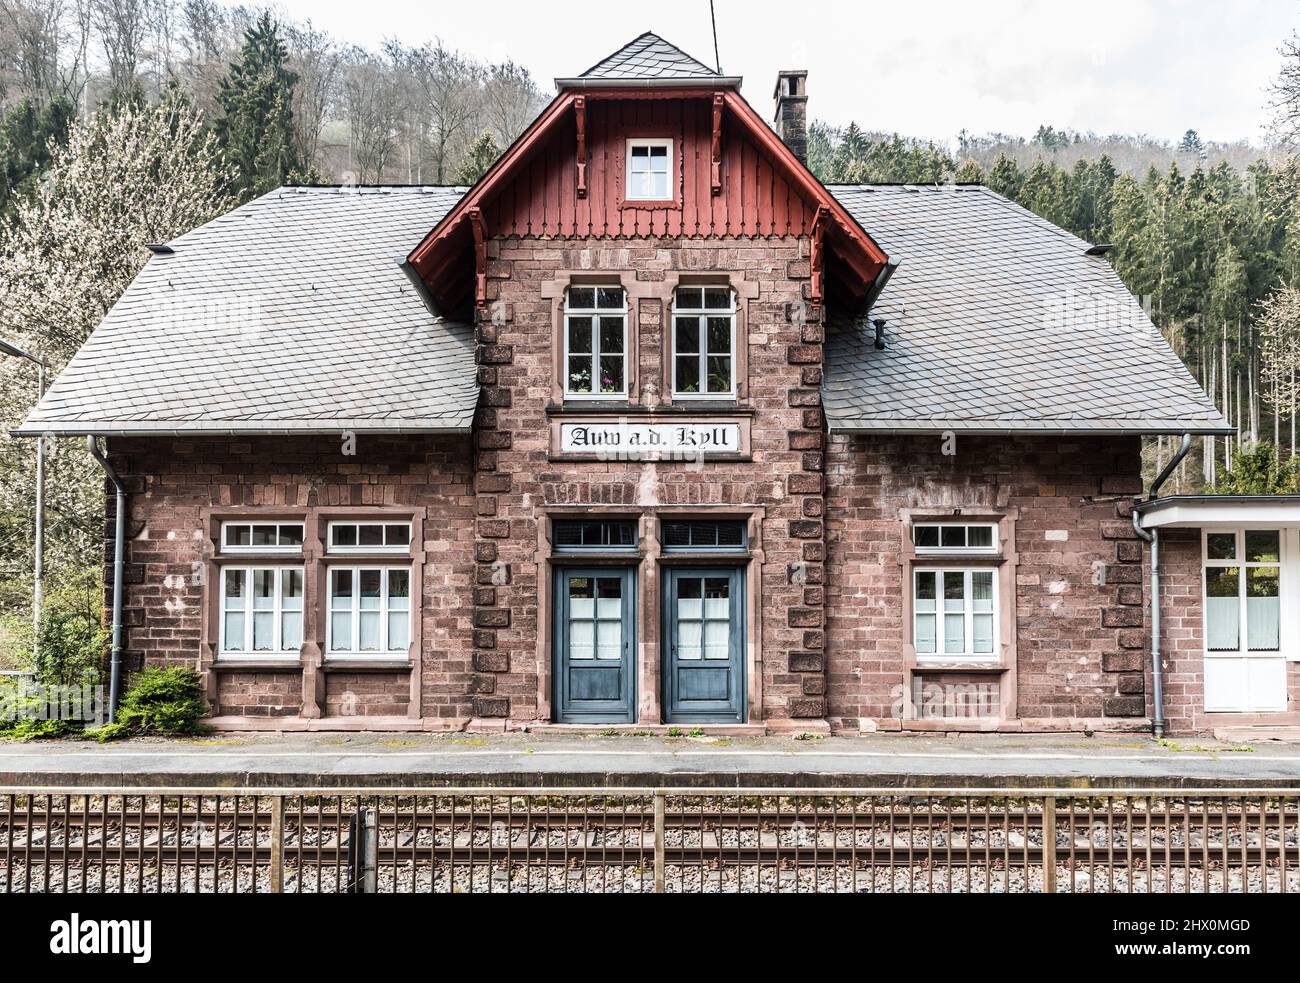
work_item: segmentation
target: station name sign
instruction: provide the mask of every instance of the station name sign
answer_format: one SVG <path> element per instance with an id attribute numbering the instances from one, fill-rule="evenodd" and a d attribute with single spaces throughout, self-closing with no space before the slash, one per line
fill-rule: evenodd
<path id="1" fill-rule="evenodd" d="M 613 420 L 605 421 L 562 422 L 559 427 L 557 452 L 562 456 L 577 456 L 611 460 L 669 460 L 696 461 L 722 457 L 735 457 L 747 452 L 741 424 L 734 420 L 727 421 L 646 423 Z"/>

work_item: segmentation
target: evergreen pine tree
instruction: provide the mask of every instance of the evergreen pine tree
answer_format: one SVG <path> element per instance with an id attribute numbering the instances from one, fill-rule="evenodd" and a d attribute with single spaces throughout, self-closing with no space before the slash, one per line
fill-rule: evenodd
<path id="1" fill-rule="evenodd" d="M 228 73 L 221 81 L 217 100 L 224 114 L 216 122 L 216 132 L 236 173 L 236 191 L 246 199 L 299 179 L 305 168 L 294 137 L 292 102 L 298 75 L 288 68 L 288 52 L 270 15 L 264 12 L 246 32 L 239 60 L 230 65 Z"/>

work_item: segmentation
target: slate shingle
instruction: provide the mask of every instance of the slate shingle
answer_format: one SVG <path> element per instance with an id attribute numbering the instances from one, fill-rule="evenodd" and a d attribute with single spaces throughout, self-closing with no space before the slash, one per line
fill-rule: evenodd
<path id="1" fill-rule="evenodd" d="M 981 186 L 844 186 L 829 189 L 899 265 L 870 315 L 886 319 L 885 350 L 877 351 L 870 323 L 832 323 L 828 337 L 823 395 L 829 426 L 836 431 L 1017 431 L 1198 433 L 1233 432 L 1105 259 L 1085 255 L 1089 244 Z"/>
<path id="2" fill-rule="evenodd" d="M 468 431 L 477 399 L 473 328 L 432 318 L 397 263 L 464 193 L 464 188 L 283 188 L 257 199 L 173 241 L 174 254 L 153 256 L 23 424 L 20 433 L 61 433 L 354 430 Z"/>
<path id="3" fill-rule="evenodd" d="M 593 66 L 578 77 L 585 79 L 608 79 L 612 80 L 655 79 L 715 78 L 719 76 L 715 69 L 701 63 L 670 43 L 651 32 L 646 32 Z"/>

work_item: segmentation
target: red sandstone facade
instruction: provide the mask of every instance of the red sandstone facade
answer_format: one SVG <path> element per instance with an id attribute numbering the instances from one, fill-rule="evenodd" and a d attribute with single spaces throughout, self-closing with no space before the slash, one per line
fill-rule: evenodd
<path id="1" fill-rule="evenodd" d="M 411 729 L 711 726 L 743 731 L 1114 730 L 1149 728 L 1152 711 L 1144 550 L 1130 515 L 1141 489 L 1140 436 L 832 435 L 822 408 L 828 310 L 863 315 L 887 256 L 723 79 L 710 86 L 568 89 L 411 252 L 408 262 L 437 310 L 473 309 L 479 403 L 470 435 L 112 437 L 109 451 L 130 492 L 126 597 L 127 667 L 178 662 L 201 670 L 216 725 L 228 728 Z M 1198 704 L 1200 560 L 1172 533 L 1165 586 L 1168 710 L 1175 733 L 1206 729 Z M 285 650 L 261 659 L 227 637 L 252 628 L 263 593 Z M 233 545 L 226 529 L 246 523 L 273 530 L 270 549 Z M 699 451 L 649 452 L 639 441 L 705 440 Z M 790 73 L 785 106 L 801 120 L 803 74 Z M 359 527 L 382 530 L 365 547 Z"/>

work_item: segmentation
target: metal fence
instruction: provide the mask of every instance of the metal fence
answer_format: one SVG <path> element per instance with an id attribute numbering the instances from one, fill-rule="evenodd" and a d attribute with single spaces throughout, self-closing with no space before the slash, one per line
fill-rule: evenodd
<path id="1" fill-rule="evenodd" d="M 374 892 L 807 893 L 1283 893 L 1300 891 L 1300 791 L 754 789 L 715 791 L 672 789 L 247 789 L 0 789 L 0 893 L 369 893 Z"/>

